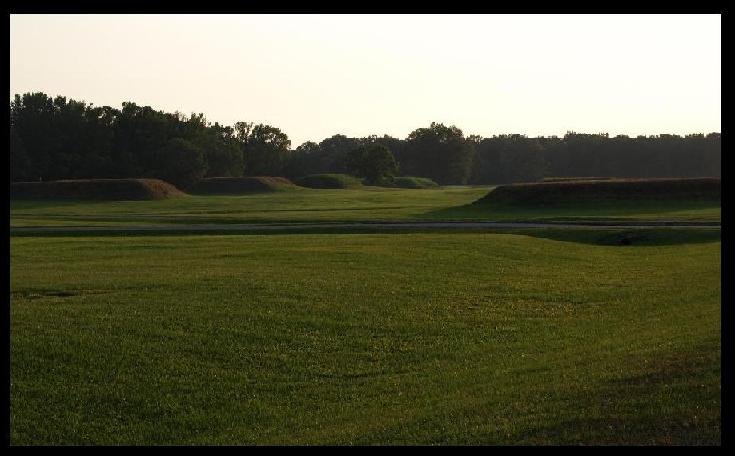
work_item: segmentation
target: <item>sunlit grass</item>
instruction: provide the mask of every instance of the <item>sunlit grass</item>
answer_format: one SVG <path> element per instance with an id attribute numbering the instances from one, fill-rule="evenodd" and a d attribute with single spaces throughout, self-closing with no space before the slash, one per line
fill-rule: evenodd
<path id="1" fill-rule="evenodd" d="M 672 219 L 704 221 L 720 221 L 720 205 L 686 202 L 618 204 L 553 208 L 494 208 L 470 204 L 489 192 L 493 187 L 457 187 L 433 189 L 393 189 L 374 187 L 332 190 L 302 189 L 275 193 L 238 196 L 191 196 L 167 200 L 130 202 L 36 201 L 11 201 L 11 226 L 58 225 L 111 225 L 219 223 L 318 222 L 393 220 L 555 220 L 616 218 L 631 220 Z"/>
<path id="2" fill-rule="evenodd" d="M 514 234 L 417 234 L 11 238 L 11 440 L 17 444 L 720 444 L 720 242 L 703 240 L 689 245 L 682 237 L 654 246 L 606 246 L 557 240 Z"/>

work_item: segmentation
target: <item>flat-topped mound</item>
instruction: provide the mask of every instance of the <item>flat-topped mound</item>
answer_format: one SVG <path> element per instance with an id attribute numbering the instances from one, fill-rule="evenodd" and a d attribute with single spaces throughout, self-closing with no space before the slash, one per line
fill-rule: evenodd
<path id="1" fill-rule="evenodd" d="M 524 183 L 499 186 L 474 203 L 481 204 L 521 206 L 544 205 L 594 204 L 645 201 L 649 202 L 660 201 L 676 201 L 691 200 L 719 202 L 721 194 L 721 178 L 661 178 L 659 179 L 616 179 L 597 181 L 569 181 L 541 183 Z"/>
<path id="2" fill-rule="evenodd" d="M 289 179 L 282 177 L 257 176 L 253 177 L 213 177 L 200 180 L 191 192 L 202 194 L 227 194 L 232 195 L 254 193 L 274 192 L 298 188 Z"/>
<path id="3" fill-rule="evenodd" d="M 557 182 L 578 181 L 593 181 L 610 180 L 617 179 L 612 177 L 547 177 L 542 179 L 542 182 L 546 183 L 547 182 Z"/>
<path id="4" fill-rule="evenodd" d="M 11 183 L 10 193 L 11 199 L 78 199 L 101 200 L 153 200 L 170 198 L 187 195 L 169 183 L 158 179 L 81 179 L 77 180 L 65 180 L 42 182 L 23 182 Z"/>
<path id="5" fill-rule="evenodd" d="M 362 187 L 362 184 L 360 180 L 352 176 L 344 174 L 316 174 L 302 177 L 295 180 L 295 183 L 300 186 L 312 188 L 325 189 L 341 189 Z"/>
<path id="6" fill-rule="evenodd" d="M 416 189 L 435 188 L 440 186 L 436 182 L 429 178 L 417 177 L 395 177 L 394 179 L 393 186 L 400 188 Z"/>

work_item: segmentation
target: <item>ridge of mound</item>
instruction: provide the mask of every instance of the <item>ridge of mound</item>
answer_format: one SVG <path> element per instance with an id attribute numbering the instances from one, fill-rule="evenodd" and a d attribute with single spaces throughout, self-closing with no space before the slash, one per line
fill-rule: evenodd
<path id="1" fill-rule="evenodd" d="M 199 181 L 192 190 L 192 193 L 209 194 L 241 194 L 267 192 L 274 192 L 298 188 L 295 184 L 287 178 L 281 177 L 258 176 L 252 177 L 217 177 L 205 178 Z"/>
<path id="2" fill-rule="evenodd" d="M 721 196 L 721 178 L 657 178 L 655 179 L 616 179 L 597 181 L 592 180 L 531 183 L 523 183 L 499 186 L 474 203 L 485 204 L 518 206 L 539 205 L 558 205 L 615 202 L 695 200 L 719 201 Z"/>
<path id="3" fill-rule="evenodd" d="M 80 199 L 103 200 L 154 200 L 178 197 L 187 195 L 168 182 L 158 179 L 134 179 L 88 179 L 66 180 L 39 182 L 21 182 L 11 183 L 10 194 L 12 199 Z"/>
<path id="4" fill-rule="evenodd" d="M 362 182 L 358 179 L 352 176 L 344 174 L 315 174 L 313 175 L 309 175 L 296 179 L 295 183 L 300 186 L 312 188 L 325 189 L 342 189 L 362 187 Z"/>
<path id="5" fill-rule="evenodd" d="M 557 182 L 578 181 L 602 181 L 613 180 L 617 178 L 611 177 L 588 177 L 549 177 L 543 178 L 541 182 L 547 183 L 550 182 Z"/>

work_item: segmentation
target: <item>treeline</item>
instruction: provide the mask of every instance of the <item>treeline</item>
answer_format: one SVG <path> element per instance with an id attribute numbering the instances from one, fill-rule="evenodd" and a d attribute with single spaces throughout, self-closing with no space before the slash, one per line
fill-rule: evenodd
<path id="1" fill-rule="evenodd" d="M 632 178 L 665 177 L 721 177 L 721 133 L 704 134 L 640 136 L 635 137 L 621 136 L 610 137 L 606 134 L 582 134 L 570 132 L 561 138 L 555 137 L 530 138 L 520 135 L 506 135 L 476 140 L 476 160 L 470 181 L 474 183 L 499 183 L 536 181 L 544 177 L 586 176 Z"/>
<path id="2" fill-rule="evenodd" d="M 318 143 L 308 141 L 293 150 L 287 135 L 275 126 L 238 121 L 232 127 L 210 122 L 201 114 L 167 113 L 126 101 L 119 110 L 108 106 L 99 107 L 59 96 L 52 98 L 41 92 L 15 96 L 10 105 L 10 180 L 27 181 L 93 178 L 161 178 L 185 189 L 204 177 L 225 176 L 286 176 L 292 178 L 319 173 L 348 173 L 377 180 L 393 174 L 428 177 L 441 184 L 489 184 L 538 180 L 547 176 L 682 177 L 693 176 L 721 176 L 721 135 L 716 133 L 681 136 L 665 135 L 632 137 L 569 133 L 562 137 L 529 138 L 523 135 L 503 135 L 485 138 L 475 135 L 465 136 L 459 128 L 436 123 L 414 130 L 404 140 L 388 136 L 357 138 L 335 135 Z"/>

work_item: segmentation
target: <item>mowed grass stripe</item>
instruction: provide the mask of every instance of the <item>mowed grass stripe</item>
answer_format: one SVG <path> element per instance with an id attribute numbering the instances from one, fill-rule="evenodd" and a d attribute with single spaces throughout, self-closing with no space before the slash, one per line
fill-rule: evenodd
<path id="1" fill-rule="evenodd" d="M 508 234 L 329 235 L 41 238 L 11 238 L 12 373 L 12 444 L 607 444 L 720 444 L 720 242 L 655 246 L 602 246 Z"/>
<path id="2" fill-rule="evenodd" d="M 355 189 L 299 189 L 276 192 L 235 196 L 226 195 L 192 196 L 156 201 L 132 201 L 104 202 L 43 200 L 37 201 L 11 200 L 11 226 L 76 225 L 120 225 L 224 223 L 313 222 L 337 222 L 389 220 L 489 220 L 501 221 L 650 220 L 721 221 L 721 211 L 719 202 L 679 200 L 675 201 L 620 201 L 582 205 L 554 206 L 544 205 L 524 206 L 471 204 L 490 192 L 491 186 L 469 187 L 465 186 L 423 189 L 393 189 L 374 187 Z"/>
<path id="3" fill-rule="evenodd" d="M 374 187 L 366 187 L 359 189 L 314 189 L 304 188 L 274 193 L 256 194 L 237 196 L 191 196 L 165 201 L 153 201 L 141 202 L 125 201 L 100 203 L 83 201 L 40 200 L 36 201 L 15 200 L 11 202 L 11 222 L 13 226 L 32 225 L 54 225 L 58 224 L 81 225 L 92 223 L 100 225 L 114 225 L 124 221 L 133 221 L 137 224 L 169 222 L 176 223 L 296 222 L 319 221 L 385 220 L 420 218 L 426 211 L 469 203 L 485 195 L 490 186 L 435 189 L 393 189 Z"/>

